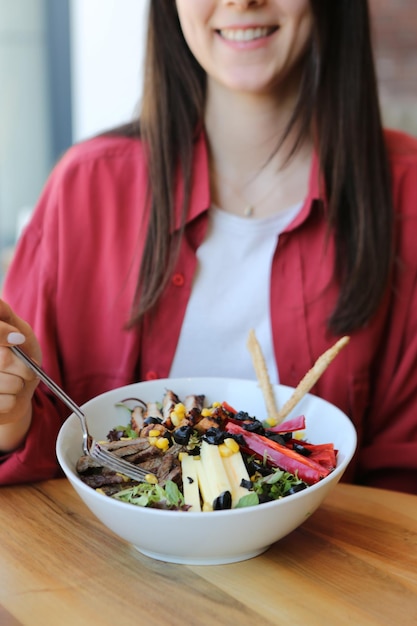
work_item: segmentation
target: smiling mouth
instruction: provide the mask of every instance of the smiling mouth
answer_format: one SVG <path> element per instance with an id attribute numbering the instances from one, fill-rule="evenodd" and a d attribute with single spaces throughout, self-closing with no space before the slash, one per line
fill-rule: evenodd
<path id="1" fill-rule="evenodd" d="M 254 41 L 254 40 L 269 36 L 279 28 L 275 26 L 273 27 L 260 27 L 240 29 L 225 29 L 217 30 L 218 34 L 224 39 L 229 41 L 246 42 Z"/>

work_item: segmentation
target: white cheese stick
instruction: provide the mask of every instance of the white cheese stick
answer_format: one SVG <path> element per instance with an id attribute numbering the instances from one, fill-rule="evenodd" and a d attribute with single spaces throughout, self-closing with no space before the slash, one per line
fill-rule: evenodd
<path id="1" fill-rule="evenodd" d="M 205 441 L 202 441 L 200 452 L 201 460 L 205 470 L 213 494 L 215 494 L 213 500 L 226 491 L 232 492 L 231 485 L 222 461 L 218 446 L 210 444 Z"/>
<path id="2" fill-rule="evenodd" d="M 247 488 L 241 486 L 242 479 L 243 480 L 251 481 L 241 454 L 240 451 L 229 456 L 221 458 L 231 485 L 232 504 L 232 508 L 236 506 L 239 501 L 243 496 L 248 495 L 249 491 Z"/>
<path id="3" fill-rule="evenodd" d="M 201 496 L 203 503 L 202 510 L 205 511 L 213 510 L 213 502 L 216 497 L 214 489 L 212 484 L 209 478 L 205 468 L 200 458 L 194 461 L 197 470 L 198 482 L 199 487 Z"/>
<path id="4" fill-rule="evenodd" d="M 199 485 L 196 461 L 193 456 L 183 453 L 181 459 L 181 465 L 183 485 L 183 492 L 185 504 L 189 505 L 190 507 L 189 511 L 196 512 L 201 510 Z"/>

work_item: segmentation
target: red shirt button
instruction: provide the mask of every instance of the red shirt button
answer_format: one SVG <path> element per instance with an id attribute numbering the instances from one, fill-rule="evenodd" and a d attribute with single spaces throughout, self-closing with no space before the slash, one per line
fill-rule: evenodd
<path id="1" fill-rule="evenodd" d="M 154 371 L 148 371 L 145 376 L 145 380 L 149 380 L 148 381 L 152 380 L 156 380 L 158 377 L 157 373 Z"/>
<path id="2" fill-rule="evenodd" d="M 183 286 L 185 281 L 184 276 L 183 274 L 179 273 L 175 273 L 172 277 L 172 281 L 173 285 L 177 287 L 181 287 Z"/>

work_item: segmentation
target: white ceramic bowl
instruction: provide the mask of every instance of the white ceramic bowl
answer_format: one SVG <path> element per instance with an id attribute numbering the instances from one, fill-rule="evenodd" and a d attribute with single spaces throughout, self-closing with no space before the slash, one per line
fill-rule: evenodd
<path id="1" fill-rule="evenodd" d="M 142 553 L 158 560 L 186 564 L 221 564 L 235 562 L 255 557 L 303 523 L 317 508 L 333 487 L 338 483 L 353 455 L 356 447 L 356 432 L 350 420 L 336 407 L 312 395 L 306 395 L 291 415 L 306 415 L 306 438 L 313 443 L 333 442 L 338 451 L 338 461 L 336 469 L 322 481 L 300 492 L 280 500 L 252 507 L 212 512 L 188 512 L 164 511 L 139 507 L 110 498 L 85 485 L 76 474 L 75 465 L 81 453 L 82 432 L 78 418 L 72 414 L 62 426 L 57 441 L 57 457 L 63 470 L 80 497 L 99 520 L 117 535 L 135 546 Z M 262 393 L 256 381 L 214 378 L 191 378 L 187 379 L 166 379 L 137 383 L 107 392 L 87 402 L 84 408 L 92 435 L 98 439 L 105 439 L 109 430 L 125 419 L 125 412 L 114 404 L 128 397 L 136 397 L 148 401 L 161 399 L 166 389 L 171 389 L 180 397 L 190 394 L 205 394 L 208 402 L 226 401 L 238 410 L 244 410 L 262 420 L 266 417 Z M 292 388 L 276 385 L 275 390 L 278 407 L 290 396 Z"/>

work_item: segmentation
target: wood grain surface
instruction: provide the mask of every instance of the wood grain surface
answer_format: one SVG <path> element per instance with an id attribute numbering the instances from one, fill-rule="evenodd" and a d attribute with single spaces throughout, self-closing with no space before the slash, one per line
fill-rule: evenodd
<path id="1" fill-rule="evenodd" d="M 297 530 L 273 546 L 263 555 L 241 563 L 218 566 L 185 566 L 156 561 L 143 556 L 133 547 L 117 538 L 90 513 L 66 480 L 62 479 L 28 486 L 0 488 L 0 626 L 64 626 L 145 624 L 149 626 L 220 625 L 240 626 L 275 625 L 390 625 L 412 626 L 417 623 L 417 496 L 340 484 L 328 497 L 324 504 Z"/>

